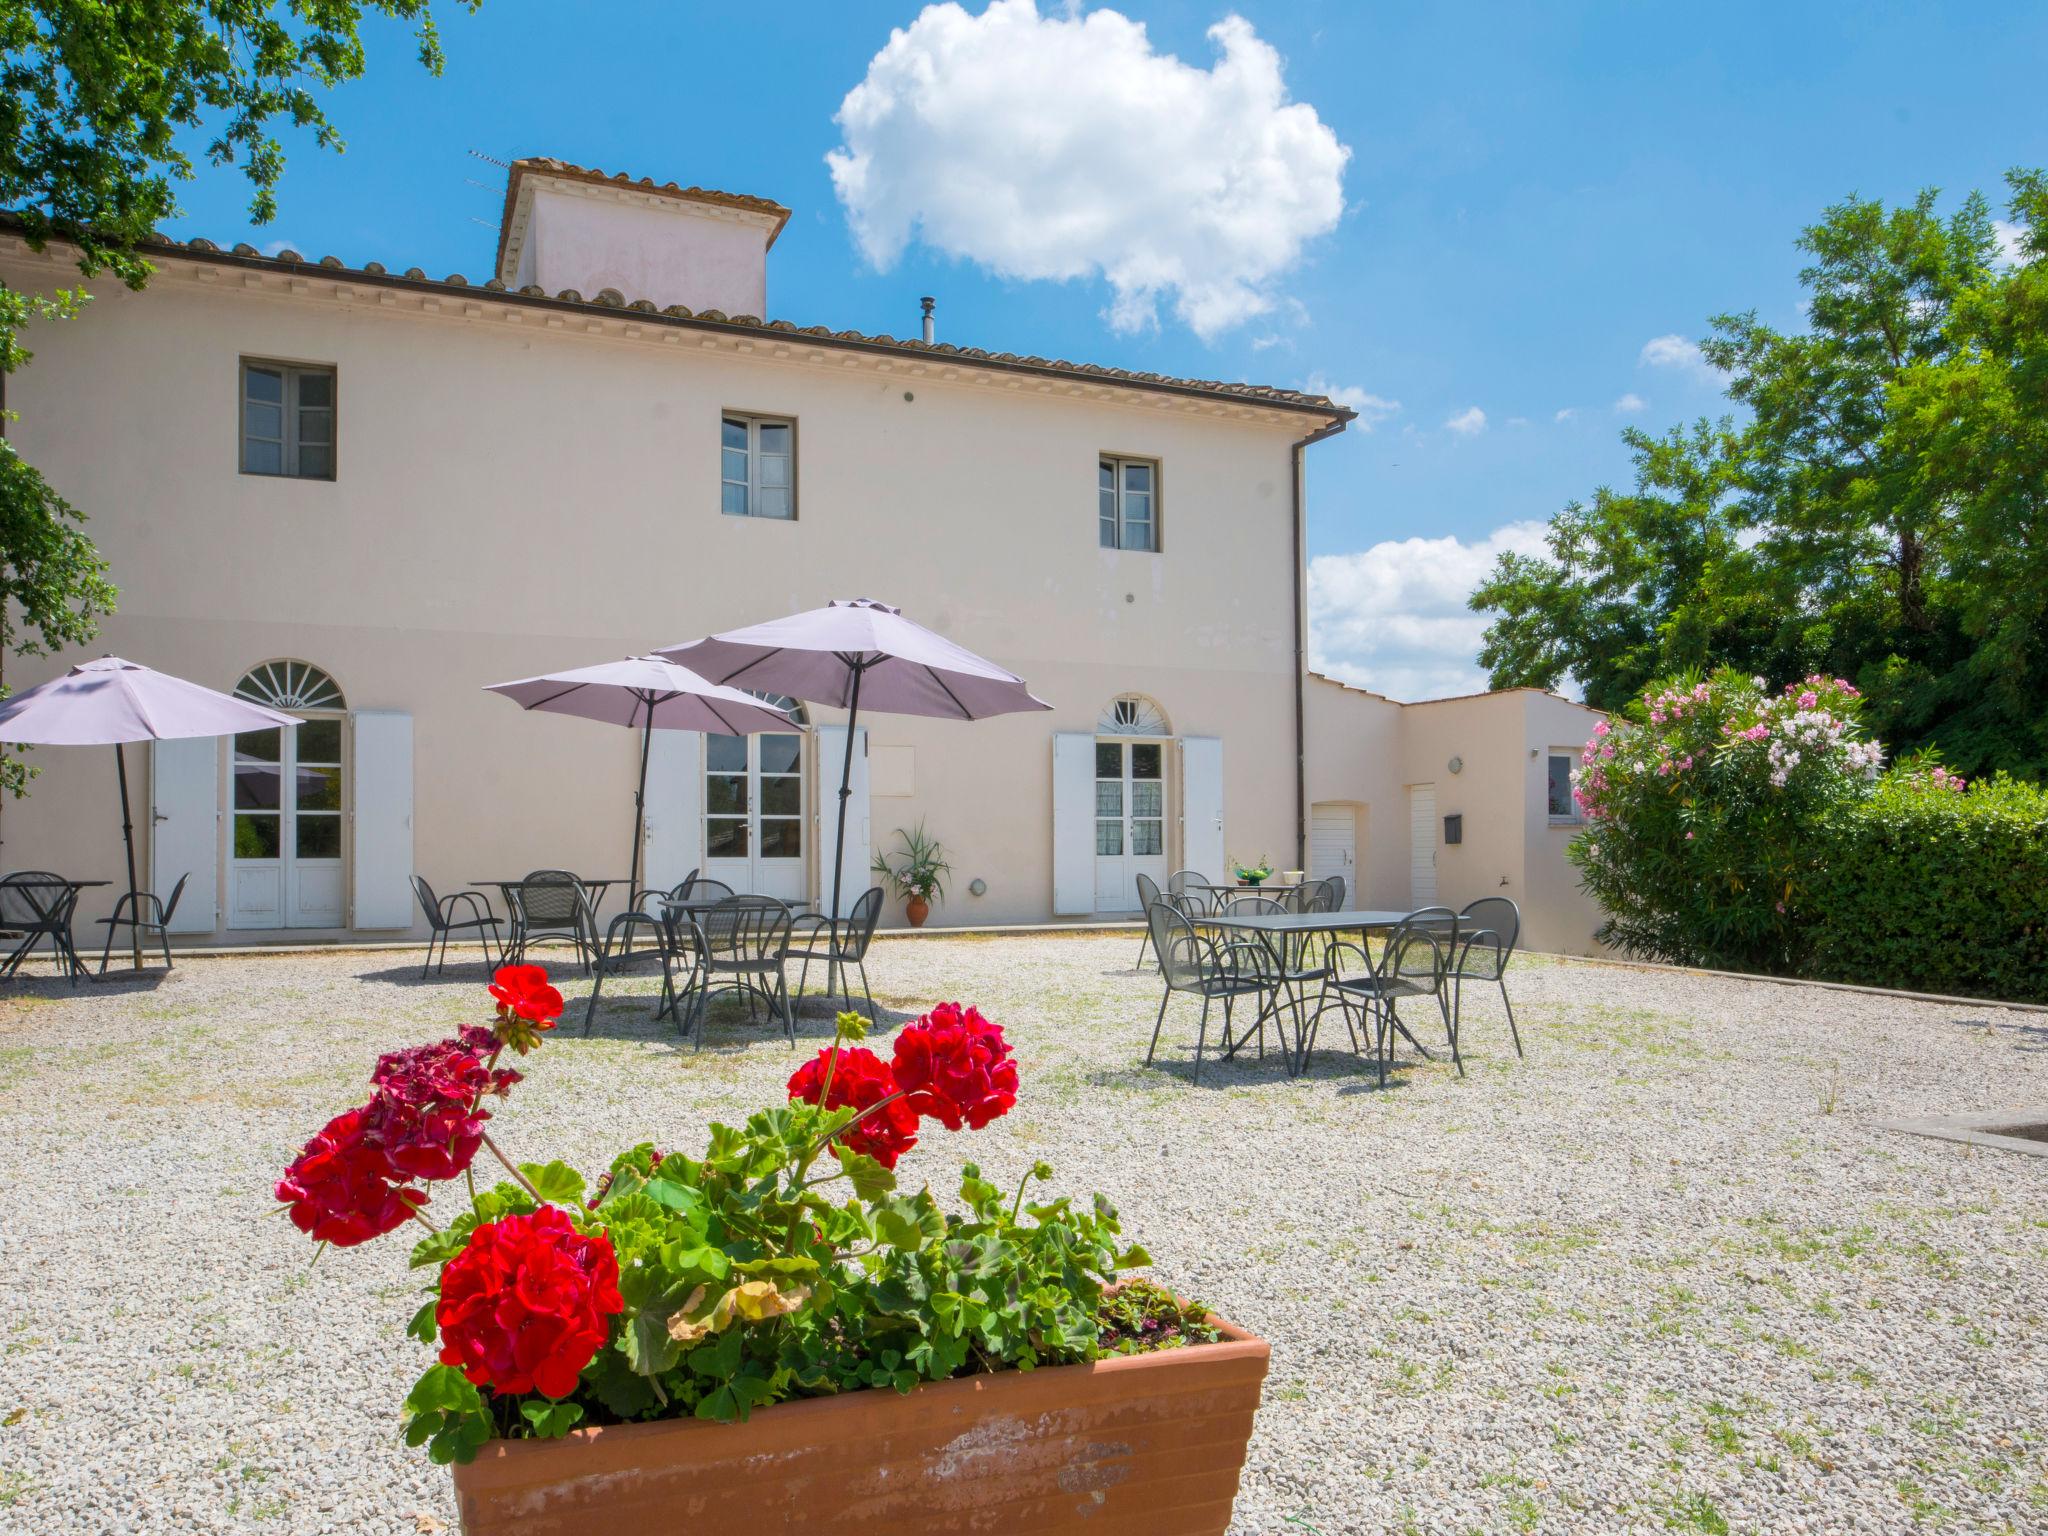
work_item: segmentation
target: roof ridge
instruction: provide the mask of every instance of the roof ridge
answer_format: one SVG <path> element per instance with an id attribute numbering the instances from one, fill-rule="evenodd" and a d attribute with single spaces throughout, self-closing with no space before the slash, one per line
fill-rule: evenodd
<path id="1" fill-rule="evenodd" d="M 611 313 L 630 311 L 675 323 L 809 338 L 821 343 L 932 358 L 957 358 L 969 364 L 1067 378 L 1079 383 L 1101 383 L 1315 413 L 1340 421 L 1354 420 L 1357 413 L 1332 401 L 1329 397 L 1264 385 L 1181 377 L 962 346 L 810 325 L 752 315 L 731 315 L 714 308 L 695 311 L 681 305 L 658 306 L 644 297 L 614 302 L 567 288 L 551 295 L 536 284 L 514 289 L 495 277 L 477 285 L 459 273 L 435 280 L 415 265 L 396 275 L 376 260 L 354 268 L 331 254 L 311 259 L 288 247 L 268 256 L 245 242 L 226 248 L 202 236 L 180 241 L 158 234 L 140 244 L 141 251 L 193 260 L 220 260 L 284 270 L 316 268 L 336 277 L 358 277 L 389 285 L 403 283 L 428 291 L 482 291 L 525 300 Z M 26 234 L 27 221 L 17 212 L 0 210 L 0 231 Z M 50 237 L 70 243 L 61 231 L 51 230 Z"/>

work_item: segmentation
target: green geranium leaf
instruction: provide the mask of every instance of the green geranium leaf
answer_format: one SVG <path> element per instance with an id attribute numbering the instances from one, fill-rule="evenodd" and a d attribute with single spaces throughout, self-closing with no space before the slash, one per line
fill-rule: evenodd
<path id="1" fill-rule="evenodd" d="M 559 1438 L 567 1434 L 583 1418 L 583 1409 L 575 1403 L 530 1399 L 521 1403 L 520 1412 L 536 1438 L 547 1439 Z"/>
<path id="2" fill-rule="evenodd" d="M 408 1335 L 425 1344 L 433 1344 L 439 1334 L 436 1316 L 438 1300 L 430 1300 L 417 1311 L 407 1328 Z"/>
<path id="3" fill-rule="evenodd" d="M 848 1176 L 858 1197 L 864 1201 L 873 1202 L 892 1192 L 897 1187 L 894 1173 L 871 1157 L 840 1145 L 833 1147 L 841 1166 Z"/>
<path id="4" fill-rule="evenodd" d="M 520 1165 L 520 1170 L 543 1201 L 562 1206 L 578 1205 L 583 1200 L 586 1184 L 582 1175 L 562 1161 L 556 1160 L 543 1165 L 529 1163 Z"/>

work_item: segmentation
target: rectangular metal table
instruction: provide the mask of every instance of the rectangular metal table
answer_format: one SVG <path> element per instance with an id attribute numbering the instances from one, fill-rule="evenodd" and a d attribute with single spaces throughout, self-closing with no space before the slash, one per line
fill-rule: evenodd
<path id="1" fill-rule="evenodd" d="M 1395 928 L 1412 914 L 1404 911 L 1376 909 L 1356 909 L 1330 912 L 1199 916 L 1189 917 L 1197 926 L 1243 931 L 1259 935 L 1278 964 L 1283 958 L 1273 949 L 1273 940 L 1320 934 L 1358 933 L 1362 936 L 1370 932 Z M 1295 1071 L 1305 1070 L 1309 1025 L 1301 1016 L 1297 1000 L 1297 1049 L 1301 1056 Z M 1427 1058 L 1434 1055 L 1396 1019 L 1396 1029 Z M 1229 1046 L 1229 1053 L 1233 1053 L 1248 1033 Z M 1277 1026 L 1279 1015 L 1277 1001 L 1271 1010 Z"/>
<path id="2" fill-rule="evenodd" d="M 46 879 L 13 879 L 7 888 L 23 894 L 32 910 L 29 921 L 16 925 L 0 924 L 0 931 L 19 932 L 22 940 L 0 965 L 0 980 L 13 977 L 40 939 L 49 938 L 59 963 L 59 971 L 74 981 L 90 974 L 76 950 L 72 927 L 78 895 L 84 889 L 109 887 L 111 880 L 79 880 L 58 876 Z M 45 891 L 55 893 L 47 902 L 25 893 Z"/>

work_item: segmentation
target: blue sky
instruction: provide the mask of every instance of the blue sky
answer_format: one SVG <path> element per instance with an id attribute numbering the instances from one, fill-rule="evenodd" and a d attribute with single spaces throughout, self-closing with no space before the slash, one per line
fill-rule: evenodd
<path id="1" fill-rule="evenodd" d="M 183 190 L 178 232 L 487 277 L 503 173 L 478 158 L 532 154 L 777 198 L 795 211 L 770 260 L 770 310 L 798 322 L 910 334 L 920 293 L 936 293 L 945 340 L 1164 372 L 1338 389 L 1373 406 L 1373 427 L 1312 451 L 1311 527 L 1318 661 L 1345 678 L 1411 698 L 1475 687 L 1477 626 L 1459 600 L 1499 547 L 1525 547 L 1562 502 L 1627 475 L 1619 426 L 1661 427 L 1721 408 L 1714 378 L 1663 337 L 1698 338 L 1712 313 L 1744 308 L 1797 324 L 1797 229 L 1848 192 L 1902 199 L 1924 185 L 1997 194 L 2007 166 L 2048 164 L 2048 8 L 2030 5 L 1239 4 L 1044 5 L 921 17 L 914 4 L 762 8 L 489 0 L 475 17 L 443 9 L 448 72 L 427 78 L 401 28 L 370 28 L 371 77 L 332 96 L 345 157 L 294 142 L 275 224 L 249 232 L 241 181 L 211 170 Z M 1215 167 L 1228 190 L 1196 219 L 1188 181 Z M 859 161 L 858 188 L 835 185 L 832 153 Z"/>

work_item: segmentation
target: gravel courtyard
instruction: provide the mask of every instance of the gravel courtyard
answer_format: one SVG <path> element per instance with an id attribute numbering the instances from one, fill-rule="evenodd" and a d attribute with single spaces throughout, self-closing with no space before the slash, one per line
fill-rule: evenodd
<path id="1" fill-rule="evenodd" d="M 1188 1073 L 1193 1013 L 1172 1015 L 1158 1068 L 1141 1066 L 1159 983 L 1132 970 L 1135 937 L 883 940 L 869 958 L 879 1003 L 899 1017 L 954 996 L 1005 1024 L 1024 1071 L 1017 1111 L 980 1133 L 932 1131 L 899 1170 L 949 1198 L 958 1163 L 974 1158 L 1000 1183 L 1045 1157 L 1065 1190 L 1103 1189 L 1170 1282 L 1268 1337 L 1274 1357 L 1233 1529 L 1249 1532 L 2039 1532 L 2048 1526 L 2048 1162 L 1884 1131 L 1884 1117 L 2048 1105 L 2048 1016 L 1523 957 L 1510 974 L 1529 1057 L 1516 1063 L 1496 1001 L 1468 1002 L 1469 1077 L 1415 1062 L 1384 1093 L 1327 1029 L 1310 1075 L 1290 1082 L 1274 1056 Z M 11 1532 L 438 1532 L 454 1526 L 447 1475 L 399 1440 L 399 1402 L 428 1355 L 402 1332 L 419 1299 L 404 1235 L 321 1258 L 272 1209 L 271 1182 L 308 1133 L 362 1097 L 378 1052 L 435 1037 L 487 1007 L 476 964 L 421 985 L 414 954 L 355 953 L 183 961 L 169 980 L 77 989 L 36 980 L 0 999 L 0 1251 L 15 1297 L 0 1328 L 0 1530 Z M 710 1124 L 779 1097 L 793 1057 L 764 1031 L 716 1027 L 701 1055 L 649 1020 L 647 986 L 601 1008 L 594 1038 L 579 1038 L 584 981 L 570 980 L 571 1010 L 493 1126 L 515 1157 L 564 1157 L 592 1173 L 636 1139 L 694 1149 Z M 822 1011 L 801 1020 L 812 1051 L 830 1028 Z"/>

